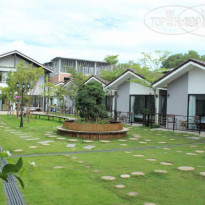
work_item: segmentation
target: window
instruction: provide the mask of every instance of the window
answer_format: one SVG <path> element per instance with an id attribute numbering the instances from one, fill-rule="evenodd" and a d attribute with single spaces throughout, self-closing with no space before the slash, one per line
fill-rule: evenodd
<path id="1" fill-rule="evenodd" d="M 0 72 L 0 82 L 4 81 L 3 80 L 3 74 L 4 73 Z"/>

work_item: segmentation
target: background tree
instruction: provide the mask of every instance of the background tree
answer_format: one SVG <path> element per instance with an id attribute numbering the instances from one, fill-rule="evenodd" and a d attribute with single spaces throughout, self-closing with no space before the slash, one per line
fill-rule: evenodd
<path id="1" fill-rule="evenodd" d="M 14 103 L 16 100 L 16 96 L 21 96 L 21 92 L 22 84 L 25 83 L 25 84 L 30 83 L 30 89 L 28 90 L 26 86 L 24 90 L 25 94 L 25 102 L 30 106 L 31 99 L 30 96 L 34 93 L 39 77 L 44 75 L 44 71 L 43 68 L 37 68 L 30 64 L 28 65 L 26 65 L 24 61 L 20 61 L 20 62 L 21 63 L 17 64 L 17 68 L 15 72 L 11 71 L 8 73 L 8 77 L 6 80 L 8 87 L 7 89 L 3 89 L 4 95 L 6 95 L 10 97 L 6 99 L 8 99 L 10 104 Z M 17 91 L 16 84 L 18 81 L 19 83 L 19 88 Z M 28 92 L 30 92 L 30 95 L 28 95 Z"/>
<path id="2" fill-rule="evenodd" d="M 105 107 L 105 94 L 103 90 L 103 88 L 101 84 L 97 82 L 92 82 L 85 84 L 81 85 L 76 97 L 76 107 L 77 109 L 80 113 L 80 117 L 85 119 L 85 121 L 96 121 L 97 123 L 98 119 L 100 119 L 104 117 L 107 117 L 107 115 Z"/>
<path id="3" fill-rule="evenodd" d="M 168 69 L 177 67 L 179 65 L 190 58 L 192 58 L 205 61 L 205 55 L 200 56 L 197 52 L 193 50 L 189 50 L 188 52 L 183 54 L 181 53 L 179 53 L 171 55 L 165 59 L 163 60 L 162 65 L 163 68 L 168 68 Z"/>
<path id="4" fill-rule="evenodd" d="M 65 108 L 65 96 L 68 95 L 68 90 L 62 85 L 58 85 L 60 86 L 56 86 L 55 93 L 54 95 L 57 97 L 58 101 L 58 105 L 59 105 L 61 109 L 61 113 L 63 114 L 65 110 L 66 106 Z"/>
<path id="5" fill-rule="evenodd" d="M 48 76 L 46 76 L 45 83 L 45 84 L 41 86 L 42 93 L 41 94 L 42 96 L 47 98 L 46 103 L 47 101 L 47 114 L 48 114 L 50 107 L 50 99 L 54 97 L 56 91 L 56 87 L 54 83 L 49 82 L 49 80 Z"/>
<path id="6" fill-rule="evenodd" d="M 119 62 L 118 57 L 120 55 L 107 55 L 104 59 L 104 61 L 112 65 L 114 65 L 118 63 Z"/>

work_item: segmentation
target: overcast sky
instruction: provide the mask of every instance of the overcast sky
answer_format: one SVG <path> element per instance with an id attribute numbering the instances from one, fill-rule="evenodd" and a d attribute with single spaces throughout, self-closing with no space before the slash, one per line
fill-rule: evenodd
<path id="1" fill-rule="evenodd" d="M 189 6 L 194 8 L 194 11 L 188 15 L 199 19 L 201 13 L 197 14 L 199 7 L 195 7 L 197 2 L 193 0 L 184 0 L 180 1 L 176 0 L 171 1 L 155 0 L 0 0 L 0 54 L 14 50 L 18 50 L 42 63 L 50 61 L 53 58 L 59 56 L 95 60 L 103 60 L 106 55 L 112 55 L 119 54 L 121 63 L 130 60 L 137 60 L 140 56 L 140 52 L 151 52 L 155 50 L 168 50 L 174 53 L 179 52 L 185 52 L 191 49 L 198 51 L 201 54 L 205 54 L 205 21 L 203 22 L 204 29 L 200 30 L 200 35 L 204 33 L 204 36 L 194 35 L 195 33 L 186 32 L 180 35 L 170 35 L 170 31 L 163 27 L 165 34 L 160 33 L 153 29 L 149 19 L 147 27 L 145 17 L 147 13 L 149 14 L 147 18 L 154 17 L 163 13 L 165 9 L 154 10 L 150 15 L 151 10 L 162 6 L 173 5 Z M 205 6 L 201 6 L 200 11 L 205 11 Z M 199 0 L 197 5 L 204 3 Z M 162 31 L 160 27 L 157 31 Z"/>

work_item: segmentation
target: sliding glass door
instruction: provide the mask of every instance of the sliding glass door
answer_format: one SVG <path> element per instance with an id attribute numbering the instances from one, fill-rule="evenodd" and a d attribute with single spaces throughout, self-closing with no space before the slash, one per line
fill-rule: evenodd
<path id="1" fill-rule="evenodd" d="M 151 113 L 155 112 L 154 111 L 154 96 L 152 95 L 131 95 L 130 98 L 130 105 L 131 121 L 134 122 L 142 122 L 143 116 L 144 111 L 145 113 L 145 109 Z"/>

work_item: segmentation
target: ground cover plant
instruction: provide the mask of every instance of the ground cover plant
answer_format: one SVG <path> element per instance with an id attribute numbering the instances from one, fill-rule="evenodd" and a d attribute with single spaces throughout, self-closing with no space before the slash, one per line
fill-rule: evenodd
<path id="1" fill-rule="evenodd" d="M 34 154 L 46 153 L 88 151 L 88 153 L 74 153 L 51 156 L 32 156 L 23 157 L 23 161 L 35 161 L 37 166 L 35 171 L 30 171 L 29 163 L 25 163 L 26 173 L 23 179 L 26 187 L 21 191 L 27 204 L 124 204 L 138 204 L 142 205 L 149 202 L 156 204 L 178 204 L 183 205 L 187 204 L 200 205 L 204 204 L 205 198 L 205 176 L 199 174 L 205 172 L 205 144 L 203 144 L 204 138 L 198 138 L 193 134 L 166 132 L 158 130 L 151 130 L 148 128 L 126 126 L 130 129 L 126 138 L 121 139 L 109 140 L 110 142 L 99 141 L 87 142 L 80 140 L 72 142 L 72 138 L 67 137 L 63 140 L 56 139 L 63 136 L 56 135 L 56 127 L 63 124 L 57 121 L 49 121 L 45 119 L 31 119 L 30 124 L 25 124 L 24 129 L 18 128 L 19 120 L 5 116 L 0 116 L 0 122 L 7 123 L 4 125 L 0 125 L 0 144 L 5 150 L 9 150 L 13 155 Z M 181 171 L 177 168 L 181 166 L 189 166 L 195 169 L 192 171 Z M 115 150 L 118 149 L 123 149 L 122 151 L 93 153 L 90 151 L 101 150 Z M 116 179 L 112 181 L 102 180 L 102 176 L 112 176 Z M 53 140 L 53 142 L 47 142 L 51 145 L 42 145 L 37 142 Z M 83 148 L 88 145 L 96 146 L 89 150 Z M 74 148 L 66 147 L 67 144 L 77 144 Z M 134 172 L 143 172 L 145 175 L 137 176 Z M 156 173 L 155 170 L 163 170 L 168 173 Z M 120 178 L 121 175 L 130 175 L 130 178 Z M 40 138 L 36 140 L 24 140 L 27 138 Z M 124 188 L 116 188 L 116 185 L 124 185 Z M 141 148 L 138 150 L 129 150 L 129 148 Z M 12 157 L 14 163 L 19 157 Z M 128 193 L 135 194 L 139 194 L 136 196 L 129 196 Z M 140 149 L 149 147 L 151 149 Z M 58 136 L 54 138 L 48 136 Z M 36 146 L 38 148 L 28 148 Z M 0 197 L 4 197 L 1 192 Z M 196 140 L 191 139 L 193 136 Z M 24 137 L 31 135 L 31 137 Z"/>

